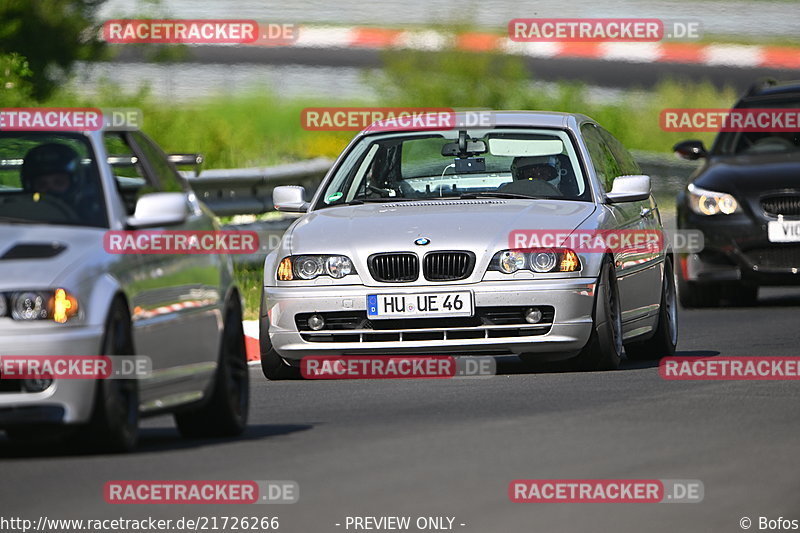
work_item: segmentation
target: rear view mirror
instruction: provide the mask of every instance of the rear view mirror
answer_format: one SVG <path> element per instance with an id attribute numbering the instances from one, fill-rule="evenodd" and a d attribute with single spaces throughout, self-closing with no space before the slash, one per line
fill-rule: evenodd
<path id="1" fill-rule="evenodd" d="M 489 150 L 491 154 L 496 156 L 519 157 L 551 156 L 558 155 L 563 153 L 564 146 L 562 140 L 548 140 L 492 138 L 488 140 Z"/>
<path id="2" fill-rule="evenodd" d="M 687 140 L 682 142 L 675 144 L 673 148 L 674 153 L 683 159 L 690 160 L 695 160 L 707 157 L 707 151 L 702 141 L 698 140 Z"/>
<path id="3" fill-rule="evenodd" d="M 441 152 L 441 156 L 467 156 L 485 153 L 487 150 L 485 142 L 481 140 L 469 141 L 466 144 L 466 149 L 462 152 L 459 148 L 459 142 L 448 143 L 443 146 Z"/>
<path id="4" fill-rule="evenodd" d="M 620 176 L 614 179 L 612 189 L 606 196 L 608 203 L 614 203 L 641 201 L 649 198 L 651 189 L 650 177 L 646 175 L 629 175 L 625 176 Z"/>

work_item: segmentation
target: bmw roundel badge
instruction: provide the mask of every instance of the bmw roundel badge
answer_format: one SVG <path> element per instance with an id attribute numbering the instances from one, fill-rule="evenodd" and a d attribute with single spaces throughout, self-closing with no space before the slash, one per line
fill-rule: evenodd
<path id="1" fill-rule="evenodd" d="M 413 242 L 417 245 L 422 246 L 426 245 L 430 243 L 430 239 L 423 237 L 419 237 L 421 238 L 418 238 Z"/>

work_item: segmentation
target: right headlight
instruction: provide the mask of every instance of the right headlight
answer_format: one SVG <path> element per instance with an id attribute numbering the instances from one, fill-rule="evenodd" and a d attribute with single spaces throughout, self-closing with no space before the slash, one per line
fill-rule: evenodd
<path id="1" fill-rule="evenodd" d="M 352 262 L 348 257 L 339 255 L 300 255 L 285 257 L 280 263 L 277 270 L 277 279 L 281 281 L 304 280 L 311 280 L 323 275 L 329 276 L 335 279 L 339 279 L 356 272 Z"/>
<path id="2" fill-rule="evenodd" d="M 702 189 L 690 183 L 687 189 L 690 209 L 697 214 L 709 216 L 720 214 L 731 215 L 740 209 L 735 198 L 730 194 Z"/>

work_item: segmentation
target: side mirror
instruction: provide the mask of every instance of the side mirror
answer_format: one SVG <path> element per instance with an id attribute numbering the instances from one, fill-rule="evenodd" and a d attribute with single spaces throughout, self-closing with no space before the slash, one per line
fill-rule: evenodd
<path id="1" fill-rule="evenodd" d="M 276 210 L 283 212 L 289 212 L 302 213 L 308 211 L 309 203 L 304 201 L 305 189 L 301 186 L 291 186 L 279 186 L 274 188 L 272 193 L 273 203 Z"/>
<path id="2" fill-rule="evenodd" d="M 645 200 L 649 198 L 651 189 L 650 182 L 650 177 L 646 175 L 628 175 L 626 176 L 620 176 L 614 179 L 612 189 L 606 196 L 608 203 L 632 202 Z"/>
<path id="3" fill-rule="evenodd" d="M 134 215 L 127 219 L 128 226 L 133 229 L 173 225 L 185 222 L 189 215 L 189 207 L 185 193 L 169 192 L 167 193 L 152 193 L 141 196 L 136 203 Z"/>
<path id="4" fill-rule="evenodd" d="M 696 140 L 687 140 L 674 145 L 673 150 L 678 157 L 688 160 L 696 160 L 702 158 L 706 158 L 708 155 L 706 148 L 704 146 L 702 141 Z"/>

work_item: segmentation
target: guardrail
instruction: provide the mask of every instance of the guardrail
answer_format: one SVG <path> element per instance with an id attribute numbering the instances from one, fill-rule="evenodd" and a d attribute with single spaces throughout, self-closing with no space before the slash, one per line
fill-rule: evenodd
<path id="1" fill-rule="evenodd" d="M 242 214 L 262 214 L 272 210 L 272 190 L 278 185 L 300 185 L 305 186 L 309 200 L 334 161 L 324 158 L 318 158 L 310 160 L 268 167 L 229 169 L 216 169 L 203 171 L 198 177 L 187 177 L 197 196 L 218 216 L 226 216 Z M 635 152 L 634 156 L 642 167 L 644 172 L 658 178 L 653 181 L 654 192 L 665 194 L 676 191 L 688 178 L 699 163 L 679 160 L 669 155 Z"/>
<path id="2" fill-rule="evenodd" d="M 196 177 L 188 177 L 188 181 L 198 197 L 218 216 L 225 216 L 241 214 L 261 214 L 273 210 L 272 191 L 274 187 L 282 185 L 301 185 L 305 187 L 309 198 L 334 162 L 324 157 L 310 160 L 268 167 L 206 170 Z"/>

